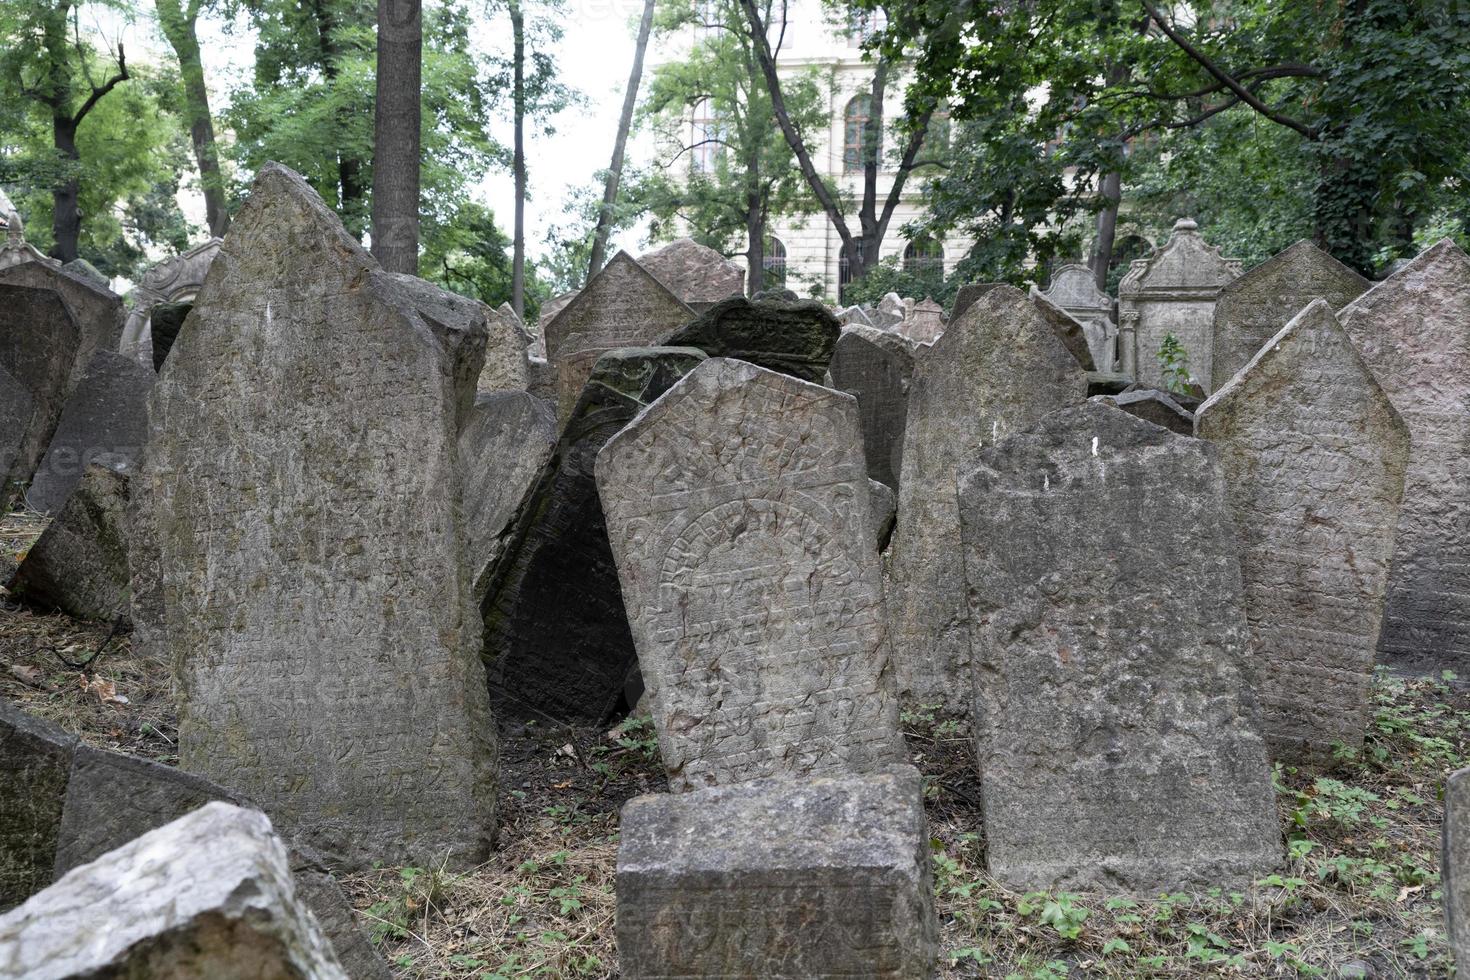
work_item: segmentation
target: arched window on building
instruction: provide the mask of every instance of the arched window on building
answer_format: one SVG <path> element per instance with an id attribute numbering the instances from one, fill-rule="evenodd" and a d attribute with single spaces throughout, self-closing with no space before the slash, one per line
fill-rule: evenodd
<path id="1" fill-rule="evenodd" d="M 765 288 L 784 288 L 787 278 L 787 251 L 783 241 L 771 235 L 764 240 L 762 265 Z"/>
<path id="2" fill-rule="evenodd" d="M 908 242 L 903 253 L 902 267 L 904 272 L 917 276 L 942 278 L 944 271 L 944 256 L 942 244 L 927 235 Z"/>
<path id="3" fill-rule="evenodd" d="M 853 280 L 853 273 L 848 255 L 844 252 L 839 259 L 839 299 L 845 301 L 847 288 Z M 865 255 L 865 241 L 861 239 L 856 239 L 853 244 L 860 261 Z"/>
<path id="4" fill-rule="evenodd" d="M 867 150 L 871 148 L 874 158 L 881 160 L 881 139 L 873 131 L 871 105 L 871 96 L 859 93 L 848 102 L 844 112 L 844 147 L 843 166 L 844 172 L 859 172 L 863 170 Z"/>
<path id="5" fill-rule="evenodd" d="M 701 99 L 694 107 L 691 119 L 690 141 L 691 167 L 694 172 L 703 173 L 712 173 L 715 169 L 721 148 L 719 141 L 722 137 L 720 124 L 713 107 L 709 99 Z"/>

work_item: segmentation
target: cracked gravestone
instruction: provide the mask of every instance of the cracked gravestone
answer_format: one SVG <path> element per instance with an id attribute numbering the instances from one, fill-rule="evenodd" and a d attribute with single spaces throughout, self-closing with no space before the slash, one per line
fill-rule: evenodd
<path id="1" fill-rule="evenodd" d="M 850 326 L 843 330 L 834 350 L 829 370 L 832 387 L 850 393 L 857 398 L 863 433 L 864 453 L 869 477 L 892 488 L 897 488 L 901 471 L 903 438 L 906 419 L 908 390 L 915 364 L 915 346 L 902 336 L 870 327 Z"/>

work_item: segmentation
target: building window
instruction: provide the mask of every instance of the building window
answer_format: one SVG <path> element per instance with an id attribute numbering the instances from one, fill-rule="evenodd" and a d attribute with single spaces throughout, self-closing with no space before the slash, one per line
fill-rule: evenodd
<path id="1" fill-rule="evenodd" d="M 871 96 L 859 93 L 848 102 L 844 112 L 844 122 L 845 126 L 843 168 L 845 172 L 859 172 L 863 170 L 869 150 L 876 161 L 881 156 L 881 147 L 873 126 Z"/>
<path id="2" fill-rule="evenodd" d="M 854 8 L 849 11 L 847 22 L 846 32 L 849 39 L 858 45 L 865 44 L 877 33 L 883 30 L 886 26 L 886 18 L 884 12 L 880 10 L 867 10 Z"/>
<path id="3" fill-rule="evenodd" d="M 845 301 L 846 292 L 854 277 L 849 258 L 845 250 L 839 260 L 839 299 Z M 852 243 L 860 262 L 865 255 L 865 240 L 857 239 Z"/>
<path id="4" fill-rule="evenodd" d="M 719 123 L 709 99 L 702 99 L 694 107 L 691 124 L 690 140 L 692 169 L 699 173 L 712 173 L 715 169 L 721 146 L 722 135 Z"/>
<path id="5" fill-rule="evenodd" d="M 904 272 L 918 276 L 926 277 L 937 276 L 942 278 L 944 270 L 944 257 L 942 245 L 933 239 L 926 236 L 908 242 L 904 251 L 902 265 Z"/>
<path id="6" fill-rule="evenodd" d="M 764 240 L 762 262 L 764 283 L 767 288 L 780 288 L 785 286 L 787 275 L 787 252 L 784 244 L 779 238 L 769 237 Z"/>

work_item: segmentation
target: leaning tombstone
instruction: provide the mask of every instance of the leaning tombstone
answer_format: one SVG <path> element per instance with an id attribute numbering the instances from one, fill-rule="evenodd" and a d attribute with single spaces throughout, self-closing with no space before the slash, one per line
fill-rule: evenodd
<path id="1" fill-rule="evenodd" d="M 483 600 L 488 584 L 488 574 L 505 545 L 522 501 L 550 458 L 559 437 L 553 405 L 523 391 L 500 391 L 478 396 L 474 413 L 459 439 L 459 463 L 465 495 L 465 520 L 468 542 L 468 554 L 477 602 Z"/>
<path id="2" fill-rule="evenodd" d="M 624 252 L 619 252 L 546 326 L 547 358 L 558 374 L 558 418 L 566 420 L 600 356 L 610 349 L 655 345 L 695 318 L 695 312 Z"/>
<path id="3" fill-rule="evenodd" d="M 1372 284 L 1305 238 L 1245 273 L 1222 288 L 1213 314 L 1213 348 L 1210 390 L 1218 391 L 1263 348 L 1287 323 L 1316 298 L 1323 298 L 1334 312 L 1348 305 Z"/>
<path id="4" fill-rule="evenodd" d="M 1241 261 L 1222 257 L 1219 249 L 1204 242 L 1193 219 L 1178 220 L 1167 243 L 1147 258 L 1134 260 L 1119 286 L 1119 353 L 1122 373 L 1134 375 L 1140 383 L 1157 388 L 1165 381 L 1159 355 L 1166 338 L 1172 334 L 1182 347 L 1190 374 L 1202 385 L 1209 385 L 1212 374 L 1213 320 L 1215 304 L 1222 287 L 1241 274 Z"/>
<path id="5" fill-rule="evenodd" d="M 6 699 L 0 699 L 0 912 L 12 908 L 46 886 L 51 880 L 69 775 L 78 741 L 55 725 L 29 715 Z M 0 974 L 6 964 L 0 956 Z"/>
<path id="6" fill-rule="evenodd" d="M 873 312 L 873 321 L 876 326 L 887 328 L 895 328 L 904 320 L 907 312 L 905 301 L 895 292 L 889 292 L 882 297 Z"/>
<path id="7" fill-rule="evenodd" d="M 1394 667 L 1438 673 L 1445 668 L 1470 674 L 1470 522 L 1470 482 L 1464 478 L 1470 462 L 1470 416 L 1463 407 L 1470 403 L 1470 259 L 1448 238 L 1426 250 L 1390 278 L 1373 287 L 1338 314 L 1343 328 L 1410 430 L 1411 451 L 1378 652 L 1381 660 Z"/>
<path id="8" fill-rule="evenodd" d="M 275 163 L 259 171 L 151 398 L 143 487 L 156 521 L 166 639 L 179 693 L 179 764 L 261 803 L 285 829 L 341 867 L 434 861 L 460 867 L 483 860 L 494 835 L 496 734 L 478 656 L 479 631 L 465 556 L 456 439 L 483 353 L 484 329 L 419 314 L 426 297 L 381 269 L 299 175 Z"/>
<path id="9" fill-rule="evenodd" d="M 935 972 L 938 938 L 921 776 L 910 766 L 894 766 L 876 773 L 799 780 L 762 780 L 680 794 L 636 797 L 623 807 L 616 879 L 616 933 L 622 975 L 630 980 L 675 977 L 930 978 Z"/>
<path id="10" fill-rule="evenodd" d="M 1195 419 L 1197 434 L 1218 446 L 1239 539 L 1245 603 L 1265 734 L 1274 758 L 1292 762 L 1331 761 L 1336 745 L 1360 749 L 1370 717 L 1370 687 L 1409 452 L 1409 432 L 1336 320 L 1328 301 L 1317 299 L 1274 336 L 1240 372 L 1202 406 Z"/>
<path id="11" fill-rule="evenodd" d="M 960 287 L 953 303 L 949 318 L 949 322 L 953 323 L 959 319 L 979 298 L 1003 283 L 987 282 L 989 283 L 971 283 Z"/>
<path id="12" fill-rule="evenodd" d="M 1082 367 L 1085 372 L 1095 373 L 1097 365 L 1093 359 L 1086 329 L 1083 324 L 1053 303 L 1042 293 L 1033 286 L 1028 293 L 1029 297 L 1067 349 Z"/>
<path id="13" fill-rule="evenodd" d="M 221 239 L 212 237 L 184 252 L 156 264 L 145 271 L 141 280 L 129 294 L 130 309 L 123 329 L 119 352 L 145 366 L 153 365 L 155 347 L 152 321 L 154 308 L 162 304 L 191 303 L 201 287 L 221 245 Z M 173 342 L 170 336 L 165 348 Z"/>
<path id="14" fill-rule="evenodd" d="M 1116 408 L 1181 435 L 1190 436 L 1194 434 L 1195 417 L 1192 413 L 1181 406 L 1169 393 L 1152 389 L 1139 389 L 1112 395 L 1094 396 L 1091 400 Z"/>
<path id="15" fill-rule="evenodd" d="M 481 609 L 484 621 L 484 655 L 490 687 L 498 700 L 509 700 L 518 709 L 559 719 L 604 723 L 618 707 L 626 679 L 637 658 L 594 474 L 596 454 L 613 435 L 706 357 L 693 348 L 626 348 L 602 354 L 550 457 L 520 502 L 497 559 L 486 575 Z"/>
<path id="16" fill-rule="evenodd" d="M 285 849 L 264 814 L 223 803 L 212 803 L 76 869 L 0 919 L 0 975 L 42 980 L 79 980 L 103 977 L 274 977 L 310 980 L 348 980 L 316 920 L 297 897 Z"/>
<path id="17" fill-rule="evenodd" d="M 904 758 L 883 619 L 880 565 L 875 552 L 856 403 L 852 396 L 732 359 L 708 359 L 608 442 L 597 458 L 597 484 L 670 788 L 677 791 L 777 775 L 791 776 L 873 769 Z"/>
<path id="18" fill-rule="evenodd" d="M 6 587 L 11 596 L 32 606 L 63 612 L 77 619 L 96 621 L 127 620 L 129 615 L 128 516 L 130 475 L 126 472 L 93 463 L 85 473 L 55 517 L 27 553 Z"/>
<path id="19" fill-rule="evenodd" d="M 898 335 L 870 327 L 848 326 L 843 332 L 834 349 L 829 368 L 831 386 L 856 397 L 863 431 L 864 454 L 869 477 L 892 488 L 897 488 L 901 471 L 902 447 L 906 419 L 908 389 L 914 368 L 915 348 L 913 343 Z"/>
<path id="20" fill-rule="evenodd" d="M 100 351 L 94 356 L 81 381 L 61 411 L 59 421 L 25 496 L 28 504 L 34 510 L 53 513 L 63 505 L 88 468 L 95 464 L 111 468 L 130 467 L 139 462 L 147 430 L 147 398 L 157 374 L 149 367 L 112 351 Z"/>
<path id="21" fill-rule="evenodd" d="M 1470 965 L 1470 768 L 1463 768 L 1450 774 L 1445 781 L 1441 852 L 1441 890 L 1444 897 L 1444 911 L 1450 948 L 1457 967 L 1462 969 Z"/>
<path id="22" fill-rule="evenodd" d="M 81 345 L 81 336 L 74 319 L 58 293 L 52 290 L 0 283 L 0 366 L 25 387 L 32 401 L 32 413 L 20 439 L 8 477 L 13 486 L 28 483 L 58 422 L 63 407 L 72 389 L 72 368 Z"/>
<path id="23" fill-rule="evenodd" d="M 1097 286 L 1094 271 L 1086 265 L 1073 263 L 1060 266 L 1051 275 L 1050 284 L 1043 294 L 1054 304 L 1082 323 L 1098 319 L 1111 319 L 1113 312 L 1113 299 Z"/>
<path id="24" fill-rule="evenodd" d="M 1030 430 L 983 449 L 959 490 L 974 653 L 974 723 L 989 871 L 1012 890 L 1091 890 L 1153 895 L 1196 887 L 1241 887 L 1278 864 L 1281 851 L 1271 773 L 1250 677 L 1241 578 L 1223 473 L 1213 446 L 1171 433 L 1102 404 L 1091 403 L 1049 415 Z"/>
<path id="25" fill-rule="evenodd" d="M 969 711 L 969 637 L 956 491 L 961 471 L 971 464 L 975 451 L 1025 429 L 1050 412 L 1083 402 L 1087 389 L 1086 373 L 1030 298 L 1013 287 L 1001 285 L 984 293 L 959 320 L 952 322 L 932 350 L 918 360 L 910 387 L 902 455 L 897 524 L 889 551 L 888 622 L 900 691 L 920 702 L 961 714 Z"/>
<path id="26" fill-rule="evenodd" d="M 664 339 L 661 346 L 698 348 L 711 357 L 736 358 L 807 381 L 821 383 L 830 361 L 842 328 L 825 306 L 813 300 L 755 302 L 736 297 L 712 306 L 693 321 Z"/>
<path id="27" fill-rule="evenodd" d="M 637 260 L 642 267 L 667 287 L 681 300 L 697 312 L 735 296 L 743 296 L 745 289 L 745 270 L 715 250 L 686 237 L 639 256 Z"/>
<path id="28" fill-rule="evenodd" d="M 0 284 L 55 291 L 70 314 L 77 330 L 77 339 L 68 360 L 68 393 L 80 382 L 82 373 L 99 350 L 116 350 L 119 344 L 125 313 L 122 299 L 104 285 L 66 271 L 47 262 L 30 261 L 0 269 Z"/>

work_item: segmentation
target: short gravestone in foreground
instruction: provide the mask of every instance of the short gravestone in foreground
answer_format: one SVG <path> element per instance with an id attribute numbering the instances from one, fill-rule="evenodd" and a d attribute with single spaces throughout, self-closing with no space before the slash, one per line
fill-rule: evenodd
<path id="1" fill-rule="evenodd" d="M 1409 435 L 1403 423 L 1342 330 L 1328 303 L 1318 299 L 1286 325 L 1231 381 L 1202 406 L 1196 418 L 1197 433 L 1219 449 L 1240 544 L 1245 604 L 1266 734 L 1275 758 L 1290 761 L 1331 760 L 1335 743 L 1360 749 L 1369 717 L 1369 693 L 1409 449 Z"/>
<path id="2" fill-rule="evenodd" d="M 869 770 L 902 759 L 903 751 L 883 621 L 881 586 L 855 400 L 844 394 L 731 359 L 708 359 L 607 443 L 597 462 L 597 482 L 665 768 L 675 791 L 770 776 Z"/>
<path id="3" fill-rule="evenodd" d="M 1444 792 L 1445 809 L 1442 826 L 1441 876 L 1445 916 L 1450 948 L 1457 966 L 1463 969 L 1470 966 L 1470 767 L 1453 772 L 1446 780 Z"/>
<path id="4" fill-rule="evenodd" d="M 305 980 L 348 980 L 316 920 L 297 897 L 286 852 L 263 813 L 214 802 L 195 812 L 147 834 L 75 870 L 0 919 L 0 975 L 40 980 L 80 980 L 99 977 L 298 978 Z"/>
<path id="5" fill-rule="evenodd" d="M 1030 430 L 983 451 L 959 492 L 972 617 L 977 765 L 981 774 L 988 866 L 1012 890 L 1091 890 L 1140 894 L 1249 883 L 1279 862 L 1281 847 L 1269 765 L 1251 680 L 1235 538 L 1226 503 L 1224 475 L 1211 445 L 1171 433 L 1105 405 L 1092 403 L 1050 415 Z"/>
<path id="6" fill-rule="evenodd" d="M 794 780 L 764 780 L 676 795 L 642 796 L 623 808 L 617 874 L 617 938 L 622 975 L 630 979 L 679 977 L 930 978 L 934 972 L 938 940 L 921 778 L 915 769 L 904 765 L 865 775 Z"/>
<path id="7" fill-rule="evenodd" d="M 1033 424 L 1045 414 L 1084 401 L 1088 385 L 1084 371 L 1034 303 L 1016 288 L 1002 285 L 984 293 L 917 362 L 908 398 L 897 521 L 890 552 L 888 595 L 888 620 L 900 690 L 923 702 L 963 714 L 971 702 L 968 664 L 970 647 L 956 490 L 961 471 L 972 465 L 975 452 Z"/>
<path id="8" fill-rule="evenodd" d="M 870 327 L 850 326 L 843 330 L 834 350 L 829 370 L 832 387 L 856 396 L 863 432 L 864 453 L 869 477 L 895 489 L 899 486 L 909 384 L 915 364 L 915 345 L 899 335 Z"/>
<path id="9" fill-rule="evenodd" d="M 425 301 L 378 267 L 297 173 L 267 164 L 242 207 L 152 396 L 143 489 L 153 504 L 169 646 L 180 696 L 180 765 L 249 796 L 290 833 L 340 866 L 448 861 L 461 866 L 484 860 L 493 835 L 496 782 L 495 730 L 478 653 L 479 630 L 465 558 L 456 447 L 461 409 L 470 400 L 485 337 L 416 312 Z"/>
<path id="10" fill-rule="evenodd" d="M 1381 662 L 1437 675 L 1443 668 L 1470 675 L 1470 480 L 1465 479 L 1470 467 L 1470 372 L 1470 259 L 1448 238 L 1430 248 L 1341 311 L 1338 318 L 1374 376 L 1410 429 L 1411 452 L 1378 651 Z"/>
<path id="11" fill-rule="evenodd" d="M 22 902 L 50 882 L 76 739 L 51 723 L 29 716 L 5 699 L 0 699 L 0 912 Z M 0 957 L 0 974 L 6 964 Z"/>

